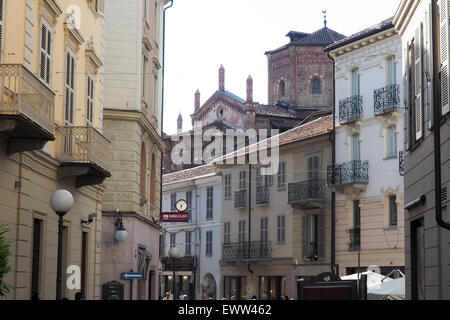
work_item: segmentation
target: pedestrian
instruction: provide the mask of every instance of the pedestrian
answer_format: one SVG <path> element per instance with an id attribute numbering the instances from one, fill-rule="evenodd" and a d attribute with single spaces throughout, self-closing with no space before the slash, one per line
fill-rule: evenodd
<path id="1" fill-rule="evenodd" d="M 172 300 L 171 297 L 171 296 L 170 292 L 166 292 L 165 297 L 164 296 L 163 300 Z"/>
<path id="2" fill-rule="evenodd" d="M 233 295 L 231 298 L 231 300 L 237 300 L 236 296 Z"/>
<path id="3" fill-rule="evenodd" d="M 257 300 L 256 295 L 253 295 L 251 299 L 252 300 Z"/>
<path id="4" fill-rule="evenodd" d="M 184 291 L 180 291 L 179 300 L 184 300 L 184 295 L 185 297 Z"/>
<path id="5" fill-rule="evenodd" d="M 75 295 L 75 300 L 79 301 L 84 300 L 85 300 L 85 296 L 81 293 L 83 292 L 77 292 Z"/>

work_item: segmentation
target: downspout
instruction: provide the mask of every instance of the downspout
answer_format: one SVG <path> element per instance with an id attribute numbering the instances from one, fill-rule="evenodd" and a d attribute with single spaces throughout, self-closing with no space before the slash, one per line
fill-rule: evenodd
<path id="1" fill-rule="evenodd" d="M 253 275 L 253 271 L 250 266 L 251 252 L 251 208 L 252 200 L 251 202 L 252 188 L 252 175 L 251 173 L 252 167 L 250 163 L 250 158 L 248 155 L 249 163 L 249 191 L 248 210 L 248 218 L 249 222 L 248 231 L 249 235 L 248 236 L 248 271 Z"/>
<path id="2" fill-rule="evenodd" d="M 23 154 L 21 151 L 19 154 L 19 166 L 18 179 L 15 183 L 15 186 L 17 190 L 17 209 L 16 224 L 17 222 L 16 237 L 17 247 L 19 247 L 19 234 L 20 216 L 21 203 L 22 183 L 23 183 L 22 178 L 23 158 Z M 17 266 L 16 268 L 14 278 L 15 299 L 19 298 L 18 297 L 18 293 L 17 286 L 18 288 L 18 283 Z M 19 256 L 16 251 L 16 267 L 18 264 Z M 32 222 L 34 223 L 34 221 L 32 218 Z"/>
<path id="3" fill-rule="evenodd" d="M 330 55 L 328 50 L 327 54 L 328 58 L 332 60 L 332 73 L 333 85 L 332 106 L 333 106 L 332 110 L 333 120 L 333 129 L 330 135 L 330 139 L 332 144 L 332 164 L 334 168 L 336 162 L 336 158 L 335 127 L 335 61 Z M 336 258 L 335 257 L 335 216 L 336 214 L 335 209 L 336 197 L 334 189 L 332 189 L 331 208 L 331 220 L 332 218 L 331 225 L 331 273 L 337 273 L 335 262 Z"/>
<path id="4" fill-rule="evenodd" d="M 437 86 L 433 85 L 433 99 L 432 103 L 433 105 L 434 139 L 434 155 L 435 177 L 435 198 L 436 212 L 435 216 L 437 224 L 441 227 L 450 230 L 450 223 L 443 220 L 442 216 L 441 189 L 441 157 L 440 134 L 440 107 L 438 104 L 439 99 L 438 98 L 439 92 Z M 439 83 L 439 75 L 437 71 L 439 70 L 438 59 L 434 59 L 434 54 L 438 52 L 438 41 L 433 37 L 437 37 L 439 30 L 436 30 L 437 5 L 436 1 L 432 1 L 432 23 L 433 45 L 432 49 L 433 63 L 433 83 Z"/>

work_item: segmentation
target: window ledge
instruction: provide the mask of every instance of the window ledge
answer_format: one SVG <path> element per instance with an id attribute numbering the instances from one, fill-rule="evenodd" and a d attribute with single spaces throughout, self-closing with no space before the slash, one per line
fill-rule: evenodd
<path id="1" fill-rule="evenodd" d="M 398 226 L 387 226 L 383 229 L 386 231 L 393 230 L 397 230 L 398 228 Z"/>
<path id="2" fill-rule="evenodd" d="M 277 187 L 277 191 L 285 191 L 286 190 L 286 186 L 282 187 Z"/>
<path id="3" fill-rule="evenodd" d="M 383 158 L 383 160 L 388 160 L 397 159 L 397 158 L 396 154 L 395 156 L 391 156 Z"/>

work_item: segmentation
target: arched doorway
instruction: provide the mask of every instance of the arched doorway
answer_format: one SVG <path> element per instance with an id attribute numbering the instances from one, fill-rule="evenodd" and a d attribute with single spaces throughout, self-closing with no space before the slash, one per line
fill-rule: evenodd
<path id="1" fill-rule="evenodd" d="M 213 297 L 211 298 L 215 299 L 217 298 L 216 291 L 216 282 L 213 275 L 209 273 L 208 273 L 204 275 L 204 276 L 201 283 L 202 293 L 202 297 L 207 299 L 208 298 Z"/>

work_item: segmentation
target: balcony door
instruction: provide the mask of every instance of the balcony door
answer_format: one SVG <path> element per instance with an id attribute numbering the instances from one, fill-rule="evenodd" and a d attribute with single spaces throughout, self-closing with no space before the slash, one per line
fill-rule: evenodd
<path id="1" fill-rule="evenodd" d="M 315 195 L 319 192 L 319 173 L 320 175 L 319 155 L 312 155 L 314 156 L 310 156 L 307 158 L 308 186 L 308 198 L 313 199 Z"/>
<path id="2" fill-rule="evenodd" d="M 351 79 L 351 86 L 352 84 L 351 91 L 352 89 L 351 94 L 352 96 L 356 96 L 360 95 L 360 81 L 359 68 L 355 68 L 352 70 Z"/>
<path id="3" fill-rule="evenodd" d="M 74 84 L 75 60 L 74 56 L 71 52 L 67 51 L 66 54 L 66 62 L 65 97 L 64 105 L 65 107 L 64 111 L 65 117 L 65 126 L 73 126 L 74 100 Z M 72 154 L 74 147 L 74 140 L 73 136 L 74 132 L 69 132 L 69 134 L 66 133 L 64 139 L 64 153 Z"/>
<path id="4" fill-rule="evenodd" d="M 352 136 L 352 159 L 353 161 L 357 161 L 361 160 L 360 149 L 360 143 L 359 134 L 356 134 Z"/>

